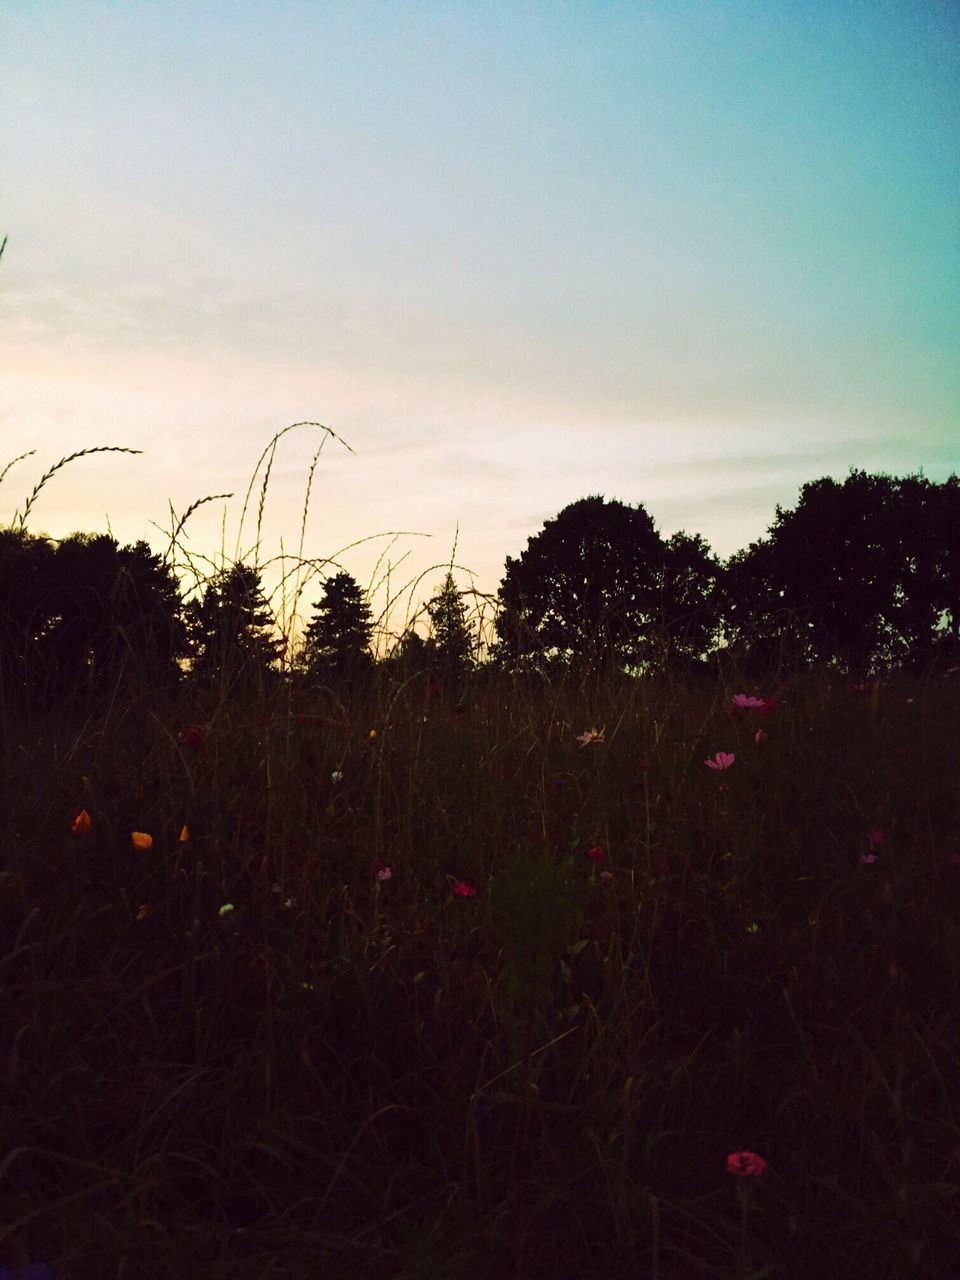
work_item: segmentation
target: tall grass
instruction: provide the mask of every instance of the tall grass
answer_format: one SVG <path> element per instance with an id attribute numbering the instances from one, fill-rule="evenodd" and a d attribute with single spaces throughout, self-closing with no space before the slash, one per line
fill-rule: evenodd
<path id="1" fill-rule="evenodd" d="M 513 678 L 482 671 L 459 688 L 381 672 L 364 688 L 330 690 L 287 684 L 243 701 L 205 700 L 198 692 L 126 694 L 95 708 L 0 720 L 0 947 L 5 1033 L 0 1066 L 0 1264 L 48 1259 L 60 1280 L 289 1277 L 610 1278 L 953 1278 L 960 1251 L 957 1084 L 960 954 L 957 687 L 946 682 L 877 686 L 864 698 L 827 675 L 788 677 L 775 689 L 741 685 L 737 671 L 699 685 L 629 678 Z M 734 711 L 730 698 L 743 687 L 778 697 L 769 717 Z M 728 1153 L 757 1151 L 767 1168 L 749 1180 L 726 1172 Z M 737 756 L 724 773 L 704 766 L 719 749 Z M 603 744 L 579 746 L 577 734 L 605 727 Z M 81 808 L 92 818 L 88 835 L 70 833 Z M 133 849 L 131 832 L 150 833 L 152 850 Z"/>
<path id="2" fill-rule="evenodd" d="M 729 688 L 664 692 L 643 680 L 582 688 L 478 680 L 459 704 L 416 681 L 349 696 L 281 693 L 247 706 L 224 707 L 196 750 L 182 736 L 203 711 L 190 703 L 117 705 L 79 724 L 53 717 L 26 736 L 5 722 L 2 914 L 6 1036 L 2 1241 L 25 1237 L 71 1277 L 315 1275 L 666 1276 L 949 1276 L 959 1250 L 956 1101 L 958 970 L 957 691 L 883 688 L 875 709 L 815 676 L 788 685 L 758 747 L 752 721 L 728 715 Z M 725 1154 L 746 1148 L 767 1159 L 745 1227 Z M 702 763 L 717 748 L 736 752 L 734 767 L 715 776 Z M 592 723 L 607 725 L 604 745 L 580 747 L 573 736 Z M 873 828 L 885 832 L 877 862 L 861 862 Z M 69 834 L 81 807 L 93 818 L 88 837 Z M 131 831 L 151 833 L 152 851 L 132 850 Z M 459 879 L 477 887 L 474 899 L 451 893 Z"/>

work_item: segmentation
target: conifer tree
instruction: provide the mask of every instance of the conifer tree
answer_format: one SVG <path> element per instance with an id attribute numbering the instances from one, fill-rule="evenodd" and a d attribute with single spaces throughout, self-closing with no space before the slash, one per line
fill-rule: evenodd
<path id="1" fill-rule="evenodd" d="M 467 619 L 466 608 L 451 572 L 448 572 L 443 584 L 436 595 L 427 606 L 432 628 L 432 648 L 438 674 L 446 676 L 461 675 L 473 667 L 473 637 Z"/>
<path id="2" fill-rule="evenodd" d="M 308 674 L 325 678 L 340 678 L 356 676 L 369 671 L 373 661 L 369 646 L 373 627 L 370 608 L 364 593 L 351 574 L 340 572 L 326 581 L 321 600 L 314 605 L 312 618 L 305 630 L 301 663 Z"/>

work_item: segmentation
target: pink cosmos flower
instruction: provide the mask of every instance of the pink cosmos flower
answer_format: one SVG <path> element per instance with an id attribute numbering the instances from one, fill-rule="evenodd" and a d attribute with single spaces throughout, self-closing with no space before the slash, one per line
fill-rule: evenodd
<path id="1" fill-rule="evenodd" d="M 728 1171 L 739 1176 L 752 1176 L 759 1175 L 766 1167 L 766 1161 L 756 1153 L 744 1151 L 731 1153 L 727 1156 L 726 1166 Z"/>
<path id="2" fill-rule="evenodd" d="M 764 700 L 744 693 L 741 693 L 733 696 L 732 701 L 737 706 L 746 709 L 757 709 L 764 706 Z"/>
<path id="3" fill-rule="evenodd" d="M 576 739 L 582 748 L 589 745 L 603 745 L 604 741 L 605 727 L 598 731 L 594 728 L 586 731 L 581 735 L 577 735 Z"/>
<path id="4" fill-rule="evenodd" d="M 758 729 L 754 735 L 756 744 L 761 746 L 767 739 L 768 735 L 762 729 Z"/>
<path id="5" fill-rule="evenodd" d="M 593 861 L 598 863 L 606 859 L 605 851 L 600 846 L 595 846 L 588 849 L 586 856 Z"/>
<path id="6" fill-rule="evenodd" d="M 386 881 L 392 878 L 392 869 L 388 866 L 384 866 L 377 871 L 377 880 L 381 882 Z"/>
<path id="7" fill-rule="evenodd" d="M 871 864 L 877 862 L 877 855 L 874 853 L 865 853 L 860 856 L 860 862 L 863 864 Z"/>
<path id="8" fill-rule="evenodd" d="M 705 760 L 704 763 L 713 770 L 725 770 L 732 766 L 735 760 L 735 754 L 721 751 L 718 751 L 715 756 L 715 760 Z"/>
<path id="9" fill-rule="evenodd" d="M 453 889 L 454 895 L 462 897 L 471 897 L 476 896 L 477 890 L 465 882 L 459 881 L 454 884 Z"/>

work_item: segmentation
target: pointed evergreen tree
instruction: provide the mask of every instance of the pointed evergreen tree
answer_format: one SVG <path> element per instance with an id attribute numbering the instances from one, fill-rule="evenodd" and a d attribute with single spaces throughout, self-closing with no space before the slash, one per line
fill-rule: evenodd
<path id="1" fill-rule="evenodd" d="M 373 627 L 370 608 L 364 592 L 350 574 L 342 571 L 326 581 L 321 600 L 313 606 L 313 615 L 304 633 L 304 645 L 300 661 L 307 674 L 314 677 L 340 679 L 357 677 L 369 672 L 373 662 L 370 646 Z"/>
<path id="2" fill-rule="evenodd" d="M 262 590 L 259 570 L 240 564 L 222 572 L 206 587 L 201 601 L 190 601 L 186 609 L 192 661 L 192 672 L 204 683 L 222 683 L 228 686 L 256 685 L 275 672 L 275 665 L 284 648 L 283 641 L 273 636 L 274 618 Z"/>
<path id="3" fill-rule="evenodd" d="M 466 608 L 451 572 L 448 572 L 443 584 L 436 595 L 427 606 L 432 628 L 432 645 L 437 674 L 443 676 L 462 675 L 474 666 L 474 650 L 473 637 L 467 619 Z"/>

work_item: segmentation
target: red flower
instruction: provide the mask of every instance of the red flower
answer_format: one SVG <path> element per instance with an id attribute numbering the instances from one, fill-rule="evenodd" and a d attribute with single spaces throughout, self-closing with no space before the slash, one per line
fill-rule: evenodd
<path id="1" fill-rule="evenodd" d="M 478 890 L 465 882 L 459 881 L 454 884 L 453 889 L 454 895 L 461 897 L 471 897 L 476 896 Z"/>
<path id="2" fill-rule="evenodd" d="M 739 1176 L 752 1176 L 759 1175 L 766 1167 L 766 1161 L 756 1153 L 744 1151 L 728 1154 L 726 1165 L 728 1171 Z"/>
<path id="3" fill-rule="evenodd" d="M 586 856 L 596 863 L 598 863 L 605 860 L 606 854 L 604 850 L 598 846 L 594 846 L 587 850 Z"/>

